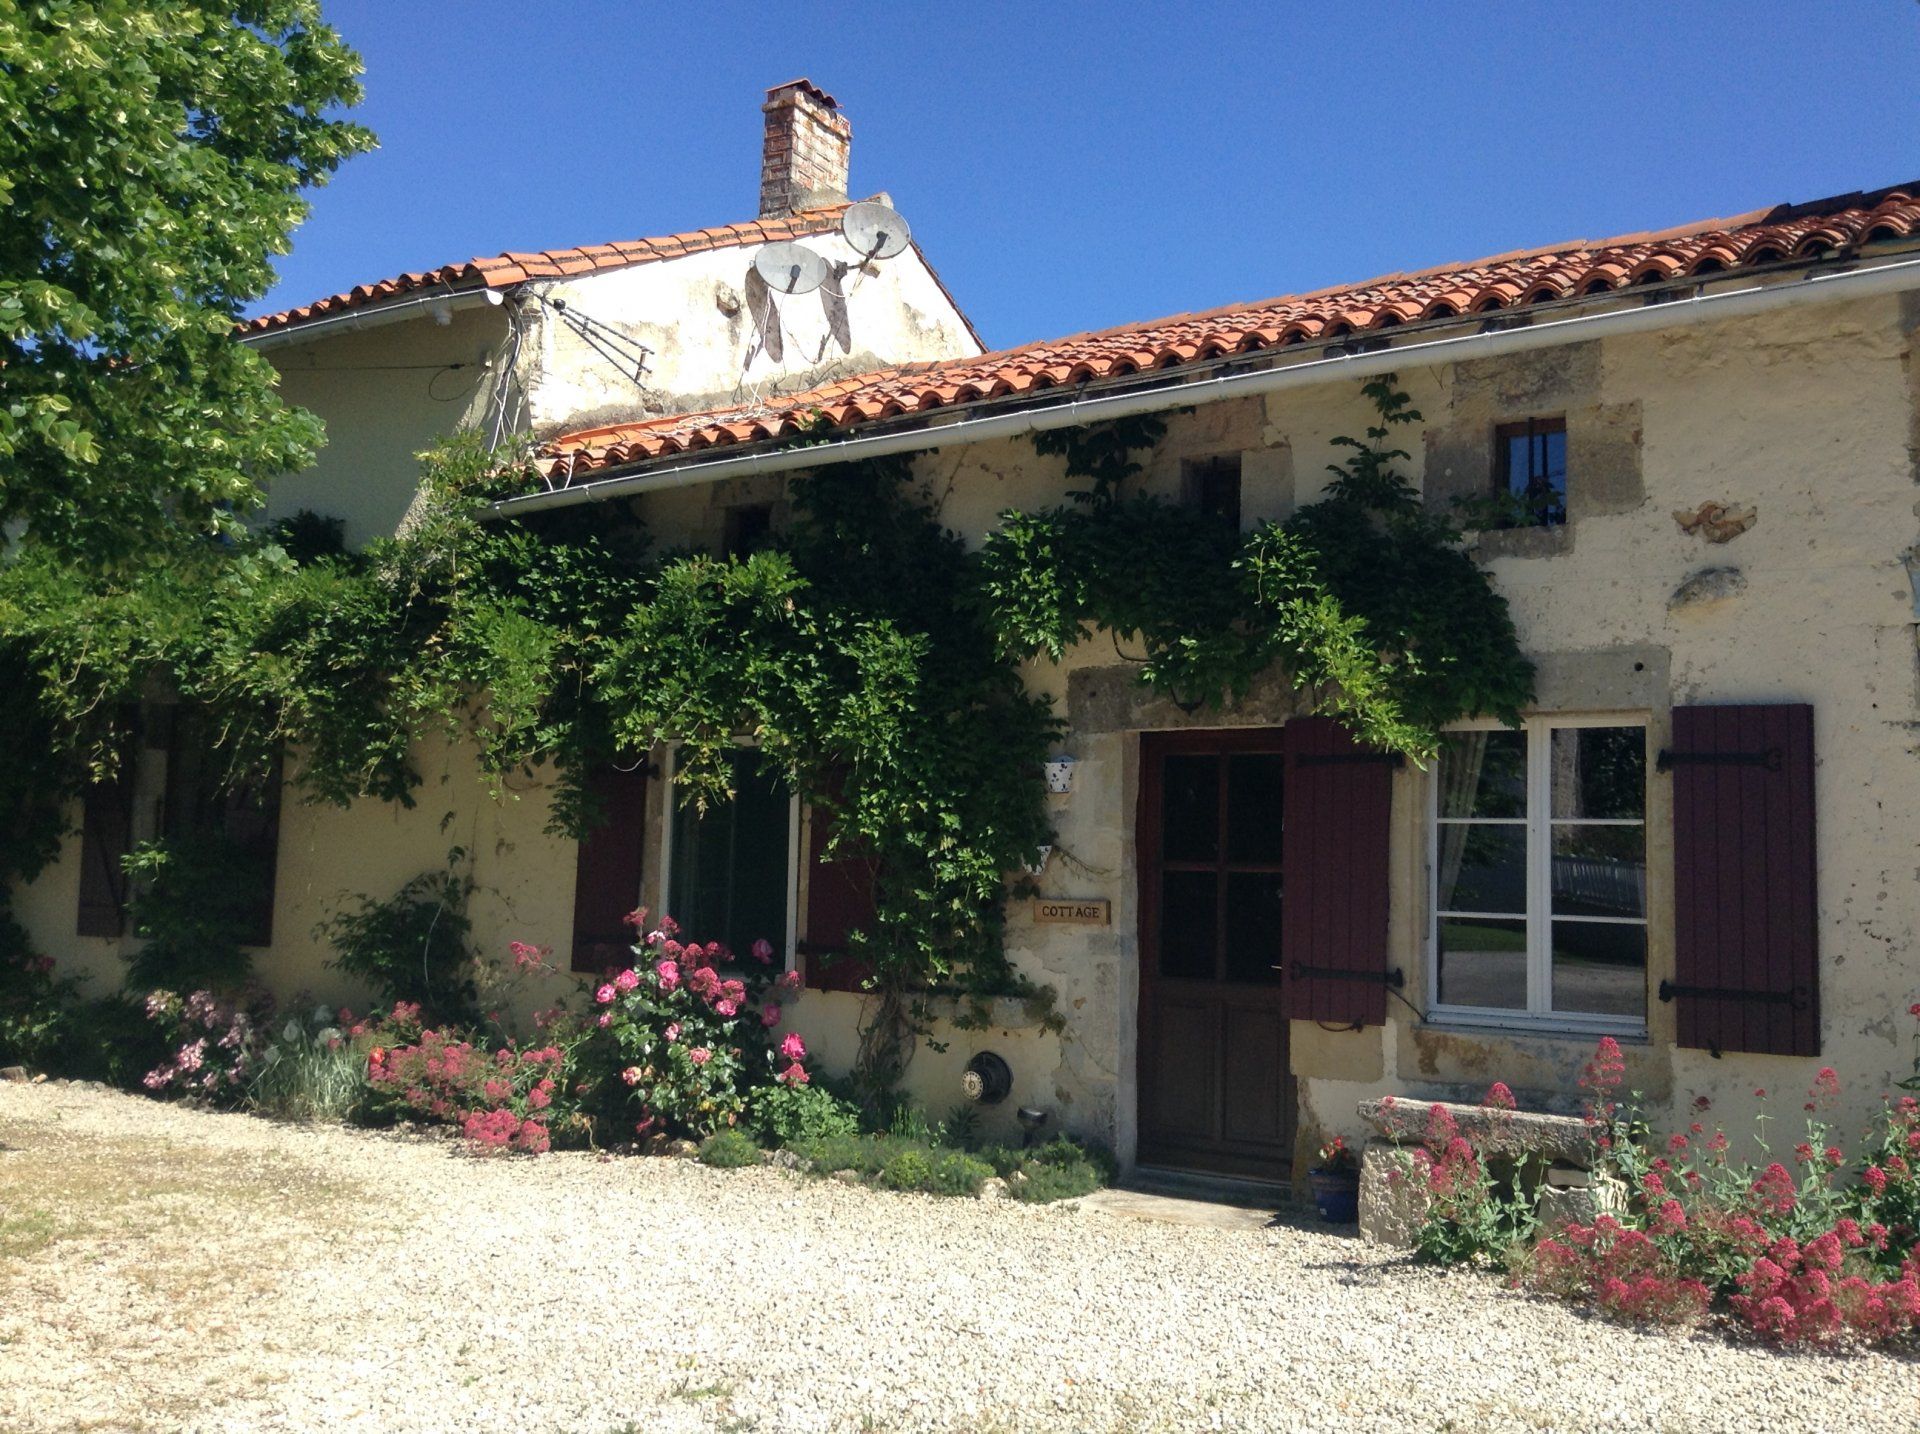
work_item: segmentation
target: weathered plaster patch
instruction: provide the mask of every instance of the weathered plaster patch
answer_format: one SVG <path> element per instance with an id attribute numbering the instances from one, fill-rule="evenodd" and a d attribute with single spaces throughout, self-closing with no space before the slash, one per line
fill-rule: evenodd
<path id="1" fill-rule="evenodd" d="M 1669 612 L 1718 603 L 1744 592 L 1748 582 L 1740 569 L 1729 567 L 1710 567 L 1692 574 L 1676 588 L 1667 603 Z"/>

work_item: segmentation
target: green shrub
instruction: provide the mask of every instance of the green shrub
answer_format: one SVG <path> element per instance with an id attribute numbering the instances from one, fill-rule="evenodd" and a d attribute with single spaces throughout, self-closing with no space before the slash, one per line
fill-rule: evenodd
<path id="1" fill-rule="evenodd" d="M 933 1178 L 934 1164 L 928 1153 L 920 1148 L 915 1147 L 902 1150 L 887 1160 L 880 1172 L 881 1182 L 889 1188 L 898 1191 L 918 1191 L 930 1188 Z"/>
<path id="2" fill-rule="evenodd" d="M 1091 1161 L 1084 1158 L 1073 1164 L 1047 1164 L 1029 1163 L 1020 1168 L 1027 1179 L 1010 1183 L 1010 1190 L 1017 1199 L 1029 1203 L 1044 1203 L 1087 1195 L 1102 1187 L 1106 1182 L 1099 1168 Z"/>
<path id="3" fill-rule="evenodd" d="M 850 1137 L 859 1134 L 859 1111 L 855 1105 L 832 1091 L 817 1085 L 784 1084 L 757 1087 L 748 1097 L 747 1118 L 752 1130 L 768 1143 L 785 1146 L 834 1137 Z"/>
<path id="4" fill-rule="evenodd" d="M 314 935 L 331 943 L 335 953 L 330 965 L 370 983 L 385 1004 L 405 1002 L 418 1004 L 427 1025 L 478 1025 L 479 1019 L 466 905 L 473 886 L 471 875 L 463 870 L 464 850 L 453 848 L 444 871 L 422 873 L 405 883 L 391 898 L 378 902 L 364 896 L 316 926 Z"/>
<path id="5" fill-rule="evenodd" d="M 757 1164 L 760 1160 L 760 1147 L 747 1133 L 735 1127 L 712 1134 L 701 1144 L 698 1157 L 703 1164 L 719 1168 L 737 1168 Z"/>
<path id="6" fill-rule="evenodd" d="M 920 1187 L 930 1193 L 953 1196 L 976 1196 L 985 1182 L 995 1174 L 990 1164 L 962 1151 L 952 1150 L 937 1155 L 933 1158 L 927 1181 Z"/>
<path id="7" fill-rule="evenodd" d="M 82 1002 L 74 1026 L 74 1035 L 49 1060 L 47 1072 L 73 1079 L 99 1080 L 120 1088 L 141 1090 L 144 1076 L 162 1064 L 172 1053 L 162 1030 L 148 1017 L 144 1002 L 118 993 Z"/>
<path id="8" fill-rule="evenodd" d="M 135 932 L 144 942 L 130 957 L 126 987 L 137 994 L 160 988 L 184 991 L 207 989 L 226 996 L 241 989 L 251 972 L 251 956 L 244 943 L 258 938 L 260 893 L 270 879 L 261 854 L 219 833 L 196 832 L 176 839 L 143 843 L 126 859 L 126 871 L 137 880 L 131 911 Z"/>
<path id="9" fill-rule="evenodd" d="M 33 952 L 26 933 L 4 908 L 0 908 L 0 1064 L 22 1064 L 37 1070 L 49 1070 L 67 1047 L 80 1038 L 82 1008 L 76 979 L 54 977 L 52 961 Z"/>
<path id="10" fill-rule="evenodd" d="M 934 1144 L 970 1152 L 979 1148 L 980 1107 L 970 1103 L 962 1103 L 954 1106 L 934 1132 Z"/>

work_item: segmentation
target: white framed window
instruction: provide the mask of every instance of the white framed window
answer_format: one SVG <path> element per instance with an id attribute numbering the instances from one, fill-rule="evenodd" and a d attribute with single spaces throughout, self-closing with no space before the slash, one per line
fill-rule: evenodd
<path id="1" fill-rule="evenodd" d="M 1647 999 L 1646 809 L 1647 725 L 1639 716 L 1553 716 L 1529 717 L 1519 729 L 1479 722 L 1448 730 L 1431 781 L 1429 861 L 1429 1008 L 1435 1016 L 1479 1023 L 1518 1024 L 1635 1034 L 1645 1030 Z"/>
<path id="2" fill-rule="evenodd" d="M 719 941 L 744 958 L 755 940 L 765 938 L 781 953 L 781 969 L 793 968 L 797 941 L 801 836 L 801 802 L 781 772 L 755 746 L 741 745 L 730 754 L 732 799 L 700 809 L 683 801 L 672 780 L 680 763 L 679 747 L 670 748 L 659 889 L 664 895 L 664 907 L 691 941 Z"/>

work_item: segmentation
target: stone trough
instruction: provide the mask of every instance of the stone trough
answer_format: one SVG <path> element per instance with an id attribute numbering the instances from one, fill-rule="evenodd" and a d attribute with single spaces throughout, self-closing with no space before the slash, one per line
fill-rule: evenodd
<path id="1" fill-rule="evenodd" d="M 1431 1199 L 1415 1170 L 1411 1153 L 1423 1144 L 1430 1116 L 1436 1106 L 1450 1117 L 1458 1132 L 1483 1160 L 1542 1170 L 1535 1185 L 1543 1232 L 1573 1222 L 1590 1223 L 1596 1215 L 1618 1208 L 1624 1194 L 1613 1180 L 1591 1173 L 1594 1150 L 1589 1124 L 1581 1117 L 1398 1097 L 1362 1101 L 1357 1112 L 1373 1129 L 1360 1158 L 1359 1222 L 1362 1236 L 1372 1242 L 1399 1248 L 1413 1248 Z"/>

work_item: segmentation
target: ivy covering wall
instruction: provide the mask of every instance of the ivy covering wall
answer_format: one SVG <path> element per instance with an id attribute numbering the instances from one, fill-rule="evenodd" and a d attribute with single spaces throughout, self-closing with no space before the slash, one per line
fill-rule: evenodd
<path id="1" fill-rule="evenodd" d="M 682 800 L 724 798 L 728 747 L 750 734 L 876 869 L 876 922 L 859 951 L 887 993 L 942 985 L 976 993 L 1017 988 L 999 941 L 1007 878 L 1050 840 L 1039 767 L 1061 729 L 1059 714 L 1022 682 L 1021 664 L 1037 655 L 1055 659 L 1102 629 L 1145 651 L 1142 678 L 1195 709 L 1232 702 L 1266 669 L 1280 667 L 1365 740 L 1425 760 L 1443 723 L 1471 712 L 1514 717 L 1532 681 L 1502 598 L 1397 470 L 1391 432 L 1419 418 L 1389 378 L 1367 386 L 1378 416 L 1316 504 L 1243 535 L 1199 511 L 1130 490 L 1165 423 L 1152 417 L 1040 436 L 1038 451 L 1065 459 L 1070 501 L 1039 513 L 1009 512 L 976 553 L 947 531 L 907 457 L 828 465 L 792 479 L 793 529 L 776 549 L 736 558 L 660 550 L 621 505 L 580 505 L 515 522 L 485 520 L 487 498 L 523 481 L 467 442 L 429 459 L 422 518 L 404 534 L 347 554 L 325 521 L 312 520 L 102 580 L 30 553 L 0 572 L 0 715 L 37 758 L 0 776 L 9 809 L 24 814 L 0 839 L 0 881 L 29 879 L 53 856 L 72 797 L 125 756 L 139 703 L 174 698 L 204 707 L 231 780 L 244 780 L 289 750 L 294 791 L 312 802 L 413 801 L 415 745 L 434 736 L 473 742 L 487 778 L 549 765 L 559 776 L 554 825 L 576 835 L 597 822 L 581 776 L 611 758 L 677 740 Z"/>

